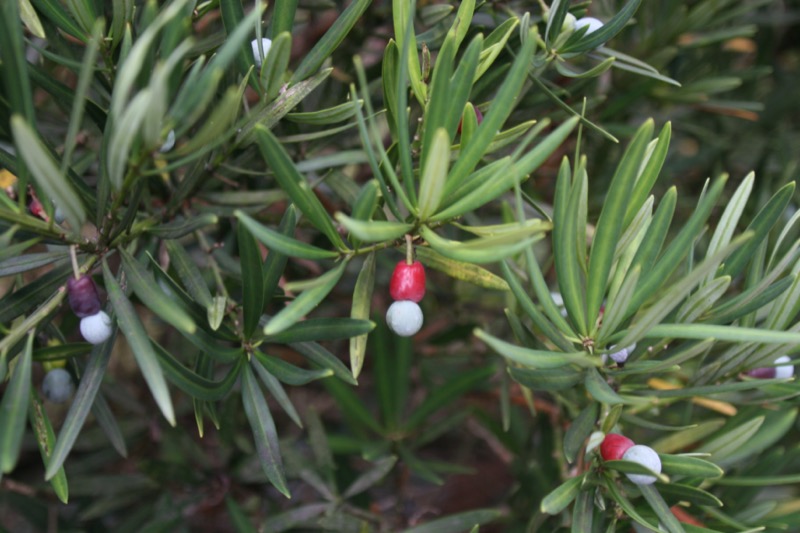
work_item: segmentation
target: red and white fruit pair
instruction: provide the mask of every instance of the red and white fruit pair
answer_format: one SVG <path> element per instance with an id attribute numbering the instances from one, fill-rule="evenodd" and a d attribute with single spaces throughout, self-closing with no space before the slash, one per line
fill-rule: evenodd
<path id="1" fill-rule="evenodd" d="M 395 266 L 390 283 L 390 294 L 394 301 L 387 311 L 386 318 L 387 324 L 392 331 L 401 336 L 412 336 L 420 330 L 423 322 L 423 314 L 418 302 L 424 297 L 426 279 L 424 267 L 419 261 L 402 260 Z"/>
<path id="2" fill-rule="evenodd" d="M 630 439 L 622 435 L 613 433 L 609 433 L 605 437 L 600 446 L 600 454 L 604 461 L 617 460 L 624 460 L 634 462 L 644 466 L 651 471 L 660 474 L 662 466 L 657 452 L 648 446 L 642 445 L 637 445 Z M 632 483 L 639 485 L 648 485 L 654 483 L 657 478 L 650 475 L 625 473 Z"/>

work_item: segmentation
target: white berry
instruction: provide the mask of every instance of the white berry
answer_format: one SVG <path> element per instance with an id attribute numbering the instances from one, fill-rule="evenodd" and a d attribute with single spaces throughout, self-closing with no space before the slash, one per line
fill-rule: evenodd
<path id="1" fill-rule="evenodd" d="M 167 135 L 167 138 L 159 149 L 159 152 L 164 153 L 168 152 L 174 147 L 176 139 L 174 130 L 170 130 Z"/>
<path id="2" fill-rule="evenodd" d="M 71 397 L 74 391 L 74 385 L 70 375 L 64 368 L 56 368 L 51 370 L 46 374 L 42 384 L 42 392 L 46 399 L 54 403 L 64 403 Z"/>
<path id="3" fill-rule="evenodd" d="M 409 300 L 400 300 L 391 304 L 386 314 L 386 320 L 390 329 L 400 336 L 407 337 L 414 335 L 420 330 L 423 322 L 423 314 L 421 309 L 417 303 Z"/>
<path id="4" fill-rule="evenodd" d="M 789 356 L 785 355 L 776 358 L 774 362 L 778 366 L 775 367 L 775 378 L 780 379 L 786 379 L 791 378 L 794 374 L 794 366 L 780 363 L 787 363 L 792 360 Z"/>
<path id="5" fill-rule="evenodd" d="M 267 55 L 271 47 L 271 40 L 267 38 L 261 38 L 261 47 L 263 50 L 263 57 L 261 54 L 259 48 L 258 39 L 254 39 L 251 43 L 254 59 L 255 64 L 258 69 L 262 67 L 263 60 Z"/>
<path id="6" fill-rule="evenodd" d="M 54 218 L 57 224 L 62 224 L 66 219 L 66 215 L 62 209 L 60 207 L 56 206 L 54 213 Z"/>
<path id="7" fill-rule="evenodd" d="M 634 462 L 643 466 L 656 473 L 660 474 L 662 466 L 660 459 L 656 451 L 649 447 L 644 445 L 634 445 L 625 452 L 623 456 L 623 460 Z M 639 485 L 648 485 L 654 483 L 657 478 L 653 476 L 641 474 L 637 474 L 625 473 L 632 483 Z"/>
<path id="8" fill-rule="evenodd" d="M 618 364 L 623 365 L 627 360 L 630 355 L 636 348 L 636 343 L 633 344 L 625 348 L 618 350 L 616 346 L 611 346 L 609 349 L 614 351 L 608 354 L 608 357 Z"/>
<path id="9" fill-rule="evenodd" d="M 583 17 L 576 20 L 574 24 L 575 31 L 579 29 L 586 26 L 587 29 L 584 35 L 587 35 L 596 31 L 603 26 L 603 22 L 596 18 L 590 17 Z"/>
<path id="10" fill-rule="evenodd" d="M 95 314 L 82 318 L 80 324 L 80 330 L 82 335 L 86 341 L 92 344 L 100 344 L 106 341 L 110 336 L 112 332 L 112 325 L 110 317 L 102 310 Z"/>

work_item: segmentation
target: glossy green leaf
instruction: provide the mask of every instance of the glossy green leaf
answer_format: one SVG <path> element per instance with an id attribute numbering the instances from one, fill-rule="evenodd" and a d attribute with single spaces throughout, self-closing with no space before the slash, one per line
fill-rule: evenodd
<path id="1" fill-rule="evenodd" d="M 436 252 L 448 258 L 458 261 L 470 263 L 485 263 L 494 262 L 514 254 L 529 246 L 534 242 L 542 238 L 542 234 L 530 236 L 526 238 L 513 240 L 505 237 L 499 239 L 492 237 L 475 239 L 463 242 L 446 239 L 437 235 L 434 231 L 425 226 L 420 229 L 420 234 Z M 545 231 L 547 226 L 543 225 L 540 230 Z"/>
<path id="2" fill-rule="evenodd" d="M 351 318 L 356 320 L 365 321 L 369 319 L 375 280 L 376 258 L 375 252 L 371 252 L 364 261 L 360 270 L 353 293 L 351 309 Z M 366 334 L 352 336 L 349 344 L 350 364 L 353 378 L 357 379 L 360 374 L 365 358 L 368 338 Z"/>
<path id="3" fill-rule="evenodd" d="M 684 533 L 684 529 L 663 498 L 656 487 L 652 485 L 639 485 L 638 487 L 645 499 L 656 514 L 661 525 L 665 527 L 669 533 Z"/>
<path id="4" fill-rule="evenodd" d="M 592 402 L 585 407 L 571 423 L 564 436 L 563 448 L 566 460 L 570 463 L 574 462 L 579 451 L 595 428 L 595 423 L 597 419 L 600 405 L 596 402 Z"/>
<path id="5" fill-rule="evenodd" d="M 76 143 L 78 132 L 81 126 L 90 84 L 93 78 L 96 65 L 96 58 L 103 36 L 103 32 L 105 24 L 103 18 L 92 21 L 91 37 L 87 44 L 78 79 L 78 83 L 75 92 L 75 97 L 71 109 L 69 124 L 66 137 L 60 170 L 62 174 L 66 173 L 71 163 L 72 156 Z"/>
<path id="6" fill-rule="evenodd" d="M 298 427 L 303 428 L 303 425 L 299 415 L 278 379 L 273 375 L 260 363 L 260 359 L 251 359 L 252 364 L 262 382 L 273 397 L 289 417 Z"/>
<path id="7" fill-rule="evenodd" d="M 287 306 L 277 313 L 264 327 L 264 335 L 271 335 L 279 333 L 287 329 L 316 307 L 333 289 L 341 277 L 348 262 L 343 260 L 340 265 L 319 277 L 314 286 L 306 290 Z"/>
<path id="8" fill-rule="evenodd" d="M 355 103 L 349 102 L 337 105 L 332 107 L 311 112 L 296 112 L 287 114 L 286 119 L 292 122 L 319 126 L 333 124 L 345 121 L 351 119 L 363 105 L 363 101 L 360 100 Z"/>
<path id="9" fill-rule="evenodd" d="M 642 274 L 639 285 L 633 297 L 628 312 L 629 316 L 634 312 L 668 280 L 683 258 L 688 254 L 693 242 L 701 230 L 712 210 L 723 189 L 728 175 L 722 175 L 713 182 L 707 193 L 700 201 L 694 212 L 678 234 L 652 267 L 651 266 L 660 245 L 659 241 L 666 232 L 671 214 L 673 204 L 665 209 L 663 219 L 660 215 L 662 204 L 658 208 L 648 233 L 653 232 L 659 237 L 654 240 L 654 247 L 640 247 L 632 264 L 642 265 Z M 675 201 L 674 195 L 669 201 Z M 667 201 L 666 195 L 662 205 Z M 649 254 L 651 259 L 645 258 Z"/>
<path id="10" fill-rule="evenodd" d="M 658 491 L 669 503 L 686 502 L 698 505 L 714 507 L 723 507 L 722 501 L 711 493 L 691 485 L 671 482 L 671 483 L 658 486 Z"/>
<path id="11" fill-rule="evenodd" d="M 0 277 L 10 276 L 35 269 L 52 263 L 67 258 L 69 254 L 65 251 L 56 252 L 46 252 L 26 254 L 8 258 L 0 262 Z"/>
<path id="12" fill-rule="evenodd" d="M 332 244 L 341 250 L 347 250 L 333 223 L 331 218 L 304 178 L 297 170 L 286 151 L 270 131 L 258 125 L 255 129 L 256 138 L 262 155 L 273 171 L 275 177 L 279 184 L 286 192 L 300 211 L 308 218 L 311 223 L 326 235 Z"/>
<path id="13" fill-rule="evenodd" d="M 119 249 L 123 268 L 127 277 L 127 281 L 142 303 L 164 320 L 178 329 L 185 332 L 192 333 L 196 332 L 196 326 L 191 317 L 166 294 L 162 290 L 155 281 L 153 277 L 136 259 L 123 249 Z"/>
<path id="14" fill-rule="evenodd" d="M 166 240 L 164 242 L 170 258 L 170 264 L 174 267 L 184 286 L 193 299 L 203 307 L 208 308 L 213 305 L 213 301 L 212 296 L 205 281 L 204 281 L 199 269 L 190 256 L 179 242 L 175 240 Z"/>
<path id="15" fill-rule="evenodd" d="M 418 218 L 422 223 L 435 214 L 442 200 L 450 157 L 450 136 L 444 128 L 439 128 L 434 132 L 424 168 L 422 169 L 418 204 Z"/>
<path id="16" fill-rule="evenodd" d="M 185 159 L 188 161 L 206 152 L 206 149 L 211 147 L 230 138 L 236 131 L 231 127 L 237 118 L 242 106 L 242 97 L 246 88 L 245 80 L 238 86 L 233 86 L 228 88 L 211 113 L 196 132 L 193 132 L 187 143 L 182 143 L 173 153 L 178 156 L 187 155 L 195 156 Z"/>
<path id="17" fill-rule="evenodd" d="M 308 53 L 304 57 L 292 76 L 292 81 L 298 81 L 303 80 L 320 68 L 320 67 L 345 38 L 350 31 L 370 4 L 371 0 L 355 0 L 339 15 L 329 29 Z"/>
<path id="18" fill-rule="evenodd" d="M 335 217 L 338 222 L 354 236 L 364 242 L 376 242 L 389 241 L 400 238 L 413 229 L 413 224 L 393 221 L 383 221 L 379 220 L 375 221 L 358 220 L 350 217 L 342 213 L 336 213 Z"/>
<path id="19" fill-rule="evenodd" d="M 50 199 L 57 199 L 59 207 L 63 210 L 73 232 L 77 234 L 86 218 L 85 209 L 78 195 L 73 189 L 69 181 L 64 178 L 50 152 L 39 139 L 37 134 L 23 117 L 15 114 L 10 121 L 16 145 L 20 155 L 27 165 L 38 184 Z"/>
<path id="20" fill-rule="evenodd" d="M 639 129 L 623 155 L 613 177 L 603 203 L 603 208 L 597 223 L 590 253 L 586 286 L 586 319 L 591 327 L 595 322 L 606 291 L 608 277 L 611 270 L 616 246 L 623 228 L 622 225 L 637 173 L 642 163 L 647 145 L 652 135 L 654 121 L 648 120 Z"/>
<path id="21" fill-rule="evenodd" d="M 789 343 L 796 344 L 800 343 L 800 332 L 766 330 L 758 328 L 747 328 L 731 326 L 704 324 L 674 324 L 662 323 L 653 327 L 645 334 L 645 338 L 666 338 L 701 339 L 713 338 L 724 341 L 735 342 L 780 343 Z"/>
<path id="22" fill-rule="evenodd" d="M 111 303 L 114 309 L 119 327 L 125 336 L 142 374 L 153 396 L 163 415 L 173 427 L 176 423 L 174 409 L 164 375 L 146 331 L 134 307 L 122 291 L 106 261 L 103 261 L 103 270 L 105 285 Z"/>
<path id="23" fill-rule="evenodd" d="M 399 65 L 398 88 L 396 92 L 400 98 L 398 98 L 398 108 L 403 113 L 407 106 L 406 99 L 406 84 L 410 83 L 413 93 L 421 105 L 425 105 L 427 98 L 427 87 L 422 79 L 422 74 L 417 49 L 418 49 L 414 31 L 414 14 L 415 4 L 400 0 L 392 0 L 392 15 L 394 30 L 394 36 L 397 42 L 397 48 L 401 51 Z M 398 122 L 398 132 L 408 132 L 407 122 Z"/>
<path id="24" fill-rule="evenodd" d="M 230 35 L 242 21 L 245 15 L 241 0 L 221 0 L 219 3 L 221 17 L 226 34 Z M 240 71 L 247 72 L 252 62 L 252 57 L 250 54 L 250 47 L 241 42 L 235 54 L 238 65 Z"/>
<path id="25" fill-rule="evenodd" d="M 587 474 L 582 474 L 568 479 L 558 487 L 544 497 L 540 505 L 541 512 L 552 515 L 557 515 L 567 507 L 575 498 L 578 494 Z"/>
<path id="26" fill-rule="evenodd" d="M 557 346 L 562 350 L 566 352 L 572 350 L 572 343 L 567 340 L 563 335 L 543 314 L 536 306 L 522 286 L 514 273 L 509 269 L 507 261 L 502 263 L 504 276 L 508 282 L 509 286 L 522 310 L 527 314 L 538 328 Z"/>
<path id="27" fill-rule="evenodd" d="M 148 227 L 145 231 L 158 237 L 164 239 L 177 239 L 207 226 L 216 225 L 219 220 L 218 215 L 211 213 L 201 213 L 186 219 L 180 217 L 170 222 L 156 226 Z"/>
<path id="28" fill-rule="evenodd" d="M 494 98 L 492 107 L 486 114 L 483 121 L 472 137 L 468 146 L 463 147 L 461 155 L 451 169 L 448 179 L 447 192 L 455 190 L 469 175 L 483 156 L 490 143 L 512 111 L 517 97 L 527 77 L 527 70 L 534 52 L 536 40 L 531 35 L 523 44 L 516 57 L 509 72 Z"/>
<path id="29" fill-rule="evenodd" d="M 522 385 L 534 391 L 556 391 L 567 390 L 584 381 L 584 372 L 569 366 L 564 366 L 557 368 L 540 368 L 536 369 L 520 367 L 509 366 L 508 371 L 512 378 Z"/>
<path id="30" fill-rule="evenodd" d="M 570 318 L 580 332 L 584 335 L 588 333 L 585 306 L 585 281 L 578 256 L 584 254 L 584 240 L 578 238 L 578 213 L 586 182 L 577 175 L 571 184 L 569 161 L 564 157 L 558 174 L 555 197 L 553 235 L 553 255 L 559 289 Z"/>
<path id="31" fill-rule="evenodd" d="M 732 238 L 749 198 L 754 184 L 755 175 L 752 171 L 743 180 L 732 196 L 727 205 L 712 236 L 711 240 L 708 247 L 707 256 L 712 254 L 728 244 Z M 709 283 L 714 277 L 715 273 L 711 272 L 705 279 L 705 283 Z"/>
<path id="32" fill-rule="evenodd" d="M 316 342 L 301 342 L 299 343 L 292 343 L 290 346 L 295 349 L 315 366 L 333 371 L 334 375 L 341 380 L 345 382 L 354 385 L 358 383 L 353 377 L 351 372 L 338 357 Z"/>
<path id="33" fill-rule="evenodd" d="M 242 396 L 245 413 L 253 431 L 259 461 L 270 483 L 283 495 L 290 499 L 289 489 L 287 485 L 280 453 L 277 434 L 273 419 L 266 401 L 250 366 L 245 365 L 242 377 Z"/>
<path id="34" fill-rule="evenodd" d="M 324 81 L 331 75 L 333 69 L 329 68 L 321 71 L 308 79 L 292 85 L 282 92 L 273 101 L 265 101 L 257 107 L 253 109 L 237 123 L 238 138 L 237 144 L 248 144 L 252 142 L 257 142 L 256 126 L 266 129 L 272 128 L 320 85 Z"/>
<path id="35" fill-rule="evenodd" d="M 11 378 L 0 402 L 0 473 L 10 473 L 16 465 L 20 454 L 25 426 L 26 416 L 30 400 L 32 360 L 32 352 L 34 337 L 34 332 L 30 332 L 23 350 L 17 358 Z"/>
<path id="36" fill-rule="evenodd" d="M 483 268 L 477 265 L 449 259 L 430 248 L 424 247 L 417 247 L 415 251 L 417 258 L 426 266 L 442 272 L 453 278 L 471 283 L 477 286 L 493 290 L 509 291 L 509 285 L 502 278 Z"/>
<path id="37" fill-rule="evenodd" d="M 94 403 L 104 376 L 113 348 L 116 338 L 117 328 L 114 326 L 112 334 L 106 342 L 93 347 L 64 421 L 60 429 L 58 436 L 45 472 L 45 479 L 49 480 L 55 477 L 61 469 L 79 434 Z"/>
<path id="38" fill-rule="evenodd" d="M 685 455 L 681 455 L 659 454 L 662 466 L 662 471 L 668 474 L 675 475 L 680 475 L 689 477 L 716 478 L 723 476 L 724 472 L 721 468 L 712 462 L 701 458 Z"/>
<path id="39" fill-rule="evenodd" d="M 559 51 L 562 54 L 576 54 L 594 49 L 606 42 L 618 34 L 625 26 L 637 10 L 643 0 L 629 0 L 622 8 L 618 10 L 613 18 L 607 22 L 599 29 L 593 32 L 589 35 L 585 34 L 579 37 L 573 33 L 574 38 L 569 39 Z"/>
<path id="40" fill-rule="evenodd" d="M 630 501 L 619 489 L 615 481 L 610 477 L 605 477 L 604 484 L 608 491 L 611 497 L 630 518 L 654 531 L 658 531 L 658 527 L 645 520 L 637 511 Z"/>
<path id="41" fill-rule="evenodd" d="M 310 370 L 297 367 L 277 357 L 269 356 L 260 352 L 254 352 L 254 354 L 262 366 L 272 375 L 282 382 L 294 386 L 300 386 L 322 378 L 333 376 L 334 372 L 331 368 L 325 368 Z"/>
<path id="42" fill-rule="evenodd" d="M 622 346 L 628 346 L 639 340 L 653 327 L 657 325 L 686 297 L 688 293 L 696 287 L 708 273 L 714 271 L 722 260 L 746 243 L 752 238 L 752 234 L 746 234 L 739 237 L 713 255 L 708 257 L 678 282 L 673 284 L 670 289 L 662 298 L 639 317 L 635 321 L 627 331 L 623 339 L 618 342 Z"/>
<path id="43" fill-rule="evenodd" d="M 603 365 L 598 357 L 590 355 L 584 352 L 578 352 L 564 353 L 530 349 L 517 346 L 501 340 L 479 329 L 475 329 L 473 333 L 497 353 L 522 365 L 538 369 L 557 368 L 570 364 L 575 364 L 583 368 L 589 368 Z"/>
<path id="44" fill-rule="evenodd" d="M 41 456 L 45 466 L 48 463 L 56 440 L 54 431 L 51 423 L 37 394 L 31 393 L 28 414 L 30 424 L 34 431 Z M 50 483 L 60 501 L 66 504 L 69 498 L 69 489 L 66 475 L 62 466 L 57 473 L 50 481 Z"/>
<path id="45" fill-rule="evenodd" d="M 245 339 L 250 339 L 258 326 L 264 307 L 265 294 L 264 289 L 264 272 L 261 251 L 253 235 L 251 227 L 243 220 L 242 216 L 247 216 L 237 211 L 240 222 L 237 228 L 237 239 L 242 275 L 242 290 L 243 332 Z M 267 230 L 253 221 L 253 226 L 257 229 Z M 282 237 L 280 233 L 274 232 L 277 236 Z"/>
<path id="46" fill-rule="evenodd" d="M 617 394 L 610 386 L 606 380 L 601 376 L 597 370 L 592 368 L 587 370 L 585 380 L 585 385 L 587 390 L 596 401 L 611 405 L 629 403 L 626 399 Z"/>
<path id="47" fill-rule="evenodd" d="M 757 248 L 767 236 L 770 231 L 778 221 L 782 215 L 795 190 L 795 182 L 789 182 L 773 195 L 770 199 L 752 220 L 744 232 L 752 232 L 754 236 L 752 240 L 730 256 L 722 267 L 720 274 L 735 277 L 741 272 L 753 256 Z"/>
<path id="48" fill-rule="evenodd" d="M 349 498 L 363 492 L 373 486 L 388 475 L 394 467 L 397 461 L 397 456 L 390 456 L 379 460 L 373 467 L 362 474 L 352 482 L 342 494 L 342 498 Z"/>
<path id="49" fill-rule="evenodd" d="M 151 343 L 168 380 L 194 398 L 205 401 L 215 401 L 226 397 L 238 379 L 244 359 L 240 358 L 234 366 L 230 368 L 227 375 L 219 381 L 214 381 L 196 373 L 185 366 L 170 353 L 157 343 Z"/>
<path id="50" fill-rule="evenodd" d="M 374 328 L 375 324 L 369 320 L 348 318 L 315 318 L 301 321 L 281 332 L 273 335 L 266 336 L 262 341 L 270 343 L 290 343 L 308 341 L 340 340 L 368 333 Z"/>
<path id="51" fill-rule="evenodd" d="M 403 533 L 459 533 L 471 528 L 476 525 L 480 525 L 488 523 L 501 518 L 503 515 L 501 511 L 490 509 L 482 509 L 464 512 L 451 515 L 428 522 L 418 526 L 403 530 Z"/>

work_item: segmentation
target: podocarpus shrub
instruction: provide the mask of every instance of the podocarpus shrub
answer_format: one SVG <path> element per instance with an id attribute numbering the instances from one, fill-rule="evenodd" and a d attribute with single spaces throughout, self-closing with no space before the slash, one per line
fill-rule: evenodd
<path id="1" fill-rule="evenodd" d="M 714 168 L 712 180 L 677 180 L 682 150 L 711 128 L 722 130 L 710 155 L 704 145 L 692 170 L 703 177 L 735 142 L 739 124 L 707 116 L 710 110 L 751 120 L 760 107 L 732 92 L 767 73 L 738 74 L 730 51 L 757 45 L 748 17 L 771 9 L 739 2 L 544 4 L 349 2 L 330 19 L 317 14 L 327 3 L 280 1 L 269 7 L 232 1 L 112 2 L 3 2 L 0 33 L 0 161 L 7 190 L 0 197 L 0 327 L 2 515 L 46 527 L 45 504 L 63 527 L 132 530 L 184 528 L 290 530 L 462 531 L 491 521 L 508 531 L 732 531 L 797 529 L 796 382 L 785 374 L 799 343 L 798 214 L 790 214 L 795 182 L 765 166 L 766 181 L 736 167 L 733 182 Z M 487 442 L 514 480 L 481 492 L 476 505 L 440 505 L 452 514 L 428 516 L 424 485 L 447 482 L 480 445 Z M 401 256 L 428 269 L 425 295 L 423 332 L 413 339 L 398 337 L 384 326 L 392 270 Z M 112 331 L 83 332 L 78 303 L 69 306 L 66 290 L 92 276 Z M 598 448 L 609 433 L 622 434 L 637 445 L 635 454 L 604 461 Z M 42 394 L 43 366 L 77 389 Z M 47 395 L 69 401 L 66 411 L 52 410 Z M 782 159 L 761 146 L 764 161 Z M 779 364 L 781 375 L 757 370 Z"/>

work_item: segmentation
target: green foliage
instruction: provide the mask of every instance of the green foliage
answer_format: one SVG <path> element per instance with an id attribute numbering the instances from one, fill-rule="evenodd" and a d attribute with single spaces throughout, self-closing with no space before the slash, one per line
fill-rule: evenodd
<path id="1" fill-rule="evenodd" d="M 756 378 L 747 372 L 795 360 L 800 342 L 800 244 L 795 201 L 797 48 L 779 34 L 797 7 L 757 0 L 531 2 L 256 2 L 15 0 L 0 7 L 0 438 L 0 530 L 26 522 L 34 529 L 195 530 L 477 531 L 485 524 L 507 531 L 791 531 L 798 528 L 797 383 L 792 377 Z M 384 325 L 390 273 L 401 256 L 428 266 L 424 329 L 413 338 L 398 337 Z M 95 346 L 83 343 L 65 291 L 69 275 L 93 277 L 112 322 L 110 339 Z M 603 461 L 597 447 L 613 431 L 659 452 L 661 473 L 627 460 Z M 77 386 L 68 406 L 50 405 L 38 387 L 45 370 L 65 366 Z M 654 485 L 634 485 L 625 474 L 655 475 Z M 594 32 L 577 21 L 587 15 L 604 21 Z"/>

